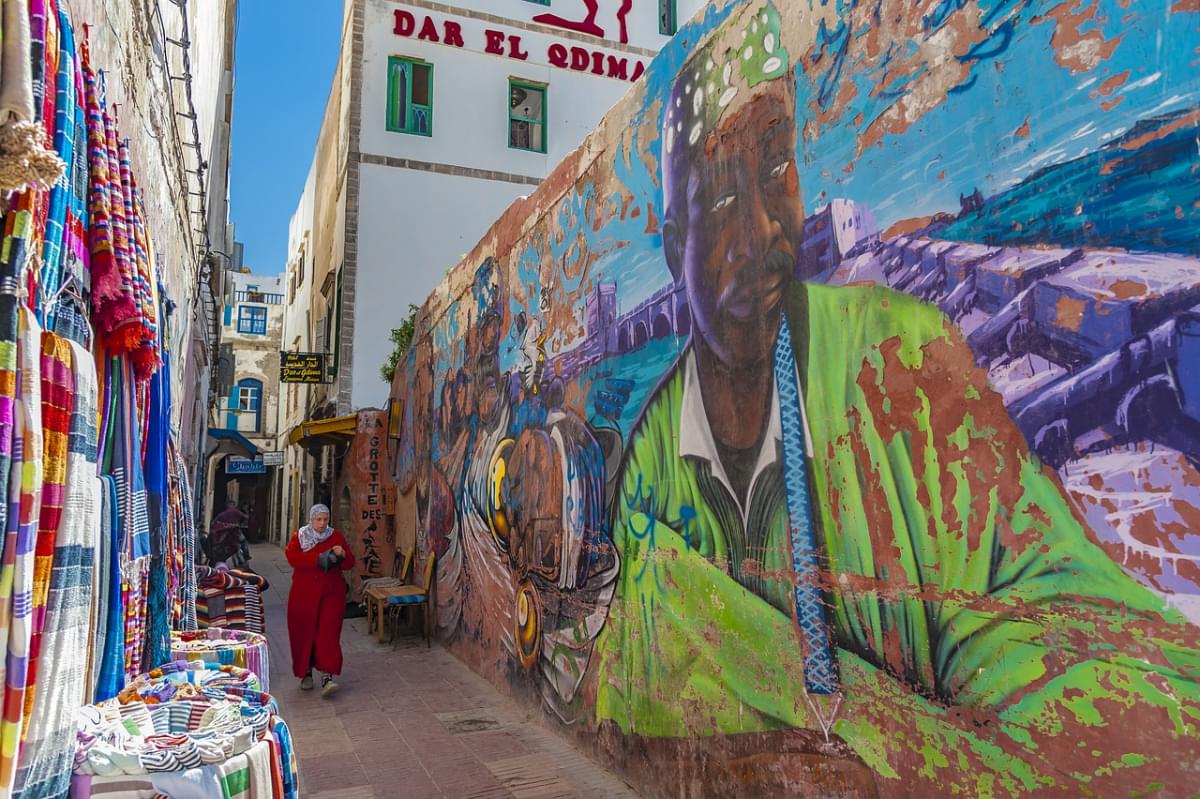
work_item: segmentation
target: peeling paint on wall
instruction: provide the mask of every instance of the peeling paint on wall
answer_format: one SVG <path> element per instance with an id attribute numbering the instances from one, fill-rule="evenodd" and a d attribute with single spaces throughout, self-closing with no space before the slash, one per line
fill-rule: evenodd
<path id="1" fill-rule="evenodd" d="M 797 2 L 716 3 L 679 35 L 599 128 L 532 196 L 514 204 L 421 308 L 414 344 L 393 385 L 392 467 L 422 560 L 437 557 L 436 632 L 464 660 L 560 720 L 656 796 L 1183 795 L 1200 783 L 1200 530 L 1200 353 L 1200 159 L 1195 144 L 1200 116 L 1200 20 L 1187 2 L 1150 12 L 1122 0 Z"/>

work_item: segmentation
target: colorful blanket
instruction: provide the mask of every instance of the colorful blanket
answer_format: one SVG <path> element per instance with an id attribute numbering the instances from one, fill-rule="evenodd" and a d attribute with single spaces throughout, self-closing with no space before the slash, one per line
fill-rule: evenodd
<path id="1" fill-rule="evenodd" d="M 72 343 L 74 401 L 70 418 L 65 497 L 56 545 L 46 615 L 53 622 L 44 634 L 42 658 L 56 667 L 39 671 L 36 682 L 37 702 L 33 705 L 17 777 L 20 799 L 58 799 L 68 790 L 75 749 L 77 708 L 87 701 L 86 679 L 93 621 L 91 602 L 99 529 L 100 483 L 96 475 L 96 376 L 91 354 Z"/>
<path id="2" fill-rule="evenodd" d="M 36 192 L 28 189 L 13 200 L 5 220 L 5 237 L 0 249 L 0 487 L 7 488 L 11 465 L 14 412 L 17 390 L 17 339 L 19 311 L 18 295 L 30 252 L 30 237 L 33 219 L 32 209 L 36 199 Z M 0 529 L 7 529 L 7 502 L 0 502 Z"/>
<path id="3" fill-rule="evenodd" d="M 99 80 L 90 63 L 89 45 L 85 39 L 80 49 L 85 91 L 85 98 L 89 173 L 88 190 L 88 239 L 91 267 L 93 313 L 98 313 L 110 303 L 120 302 L 119 281 L 116 277 L 115 233 L 113 227 L 113 181 L 109 173 L 108 145 L 104 113 L 101 106 Z M 116 181 L 119 187 L 119 173 Z"/>
<path id="4" fill-rule="evenodd" d="M 112 475 L 101 475 L 101 542 L 96 594 L 97 600 L 97 638 L 94 663 L 95 687 L 93 694 L 94 702 L 114 697 L 124 684 L 124 609 L 121 590 L 121 546 L 120 505 L 117 481 Z"/>
<path id="5" fill-rule="evenodd" d="M 269 587 L 266 579 L 253 572 L 234 569 L 218 569 L 199 565 L 196 572 L 198 588 L 196 594 L 198 627 L 217 627 L 242 630 L 258 633 L 265 633 L 265 617 L 262 594 Z"/>
<path id="6" fill-rule="evenodd" d="M 32 601 L 34 577 L 34 548 L 39 514 L 42 458 L 42 439 L 39 367 L 40 330 L 32 314 L 22 306 L 19 313 L 18 370 L 18 393 L 15 408 L 13 439 L 13 467 L 10 473 L 8 518 L 5 530 L 3 561 L 0 565 L 0 584 L 7 592 L 0 595 L 0 645 L 5 657 L 4 704 L 0 727 L 0 798 L 12 797 L 24 713 L 32 623 Z"/>
<path id="7" fill-rule="evenodd" d="M 26 725 L 36 696 L 36 681 L 44 631 L 47 620 L 47 605 L 58 535 L 63 509 L 66 486 L 69 436 L 75 390 L 73 370 L 73 353 L 69 342 L 44 331 L 41 336 L 41 405 L 43 436 L 43 473 L 42 496 L 35 547 L 31 640 L 29 653 L 28 680 L 29 687 L 25 699 Z"/>
<path id="8" fill-rule="evenodd" d="M 263 635 L 245 631 L 210 628 L 191 633 L 172 632 L 172 659 L 190 661 L 198 659 L 221 664 L 237 666 L 248 669 L 259 677 L 265 690 L 269 691 L 269 661 L 267 641 Z"/>
<path id="9" fill-rule="evenodd" d="M 170 557 L 166 502 L 168 498 L 168 443 L 170 439 L 170 371 L 165 368 L 154 373 L 150 380 L 145 466 L 148 529 L 151 551 L 151 567 L 149 577 L 147 603 L 147 634 L 143 662 L 150 668 L 166 662 L 170 654 L 170 601 L 169 597 Z"/>
<path id="10" fill-rule="evenodd" d="M 64 173 L 50 191 L 44 239 L 42 247 L 42 268 L 40 278 L 42 303 L 38 309 L 44 323 L 51 308 L 48 300 L 56 294 L 62 280 L 64 245 L 69 249 L 67 232 L 70 228 L 69 217 L 74 204 L 72 200 L 76 136 L 74 127 L 76 122 L 75 91 L 76 58 L 73 32 L 69 20 L 63 11 L 57 17 L 59 38 L 54 92 L 55 104 L 52 137 L 55 151 L 65 166 Z"/>
<path id="11" fill-rule="evenodd" d="M 197 629 L 196 580 L 196 545 L 197 539 L 191 503 L 191 488 L 189 483 L 186 462 L 172 443 L 174 467 L 171 491 L 171 511 L 176 520 L 177 542 L 172 550 L 183 553 L 183 561 L 181 579 L 177 590 L 181 607 L 181 621 L 177 628 L 188 632 Z"/>

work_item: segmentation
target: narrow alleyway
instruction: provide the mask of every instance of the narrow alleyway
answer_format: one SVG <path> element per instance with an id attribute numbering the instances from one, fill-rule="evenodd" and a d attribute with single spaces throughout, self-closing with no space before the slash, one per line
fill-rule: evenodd
<path id="1" fill-rule="evenodd" d="M 345 665 L 341 691 L 334 700 L 323 700 L 317 692 L 302 692 L 291 674 L 285 611 L 290 572 L 281 550 L 271 545 L 254 546 L 252 566 L 271 582 L 265 601 L 271 660 L 271 686 L 296 740 L 305 799 L 366 799 L 390 797 L 465 799 L 531 799 L 635 797 L 626 785 L 574 749 L 567 741 L 540 725 L 531 713 L 512 702 L 441 647 L 428 648 L 416 639 L 403 639 L 395 650 L 366 634 L 364 619 L 347 620 L 343 633 Z"/>

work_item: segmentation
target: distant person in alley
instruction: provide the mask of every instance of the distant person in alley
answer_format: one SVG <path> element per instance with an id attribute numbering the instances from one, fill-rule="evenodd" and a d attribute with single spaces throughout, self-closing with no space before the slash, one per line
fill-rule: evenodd
<path id="1" fill-rule="evenodd" d="M 341 673 L 342 657 L 340 638 L 345 605 L 346 583 L 341 573 L 354 567 L 355 559 L 343 534 L 331 526 L 329 507 L 317 503 L 310 510 L 308 524 L 300 528 L 290 539 L 286 548 L 286 556 L 294 571 L 288 606 L 288 625 L 294 675 L 300 679 L 302 689 L 310 690 L 314 687 L 313 668 L 322 673 L 321 692 L 326 697 L 333 695 L 339 688 L 335 678 Z"/>

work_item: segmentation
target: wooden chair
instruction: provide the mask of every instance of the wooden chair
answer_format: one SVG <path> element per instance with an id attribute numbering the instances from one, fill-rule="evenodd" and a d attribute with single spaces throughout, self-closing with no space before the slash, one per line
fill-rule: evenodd
<path id="1" fill-rule="evenodd" d="M 436 556 L 431 552 L 426 563 L 423 586 L 406 586 L 387 598 L 387 611 L 390 622 L 391 637 L 394 648 L 399 618 L 403 609 L 421 607 L 423 612 L 423 633 L 428 648 L 430 644 L 431 632 L 430 600 L 434 586 L 433 584 Z"/>
<path id="2" fill-rule="evenodd" d="M 410 548 L 402 554 L 396 551 L 393 561 L 391 578 L 387 580 L 377 580 L 374 584 L 367 587 L 363 594 L 367 612 L 367 629 L 369 635 L 374 629 L 380 642 L 385 641 L 384 626 L 384 617 L 387 600 L 395 591 L 413 587 L 406 584 L 412 565 L 414 556 L 414 548 Z"/>

